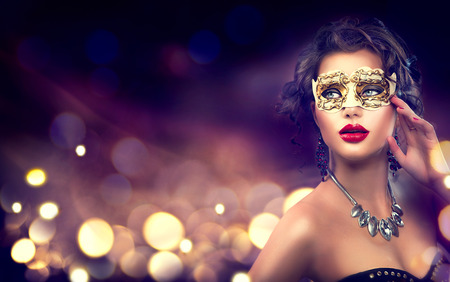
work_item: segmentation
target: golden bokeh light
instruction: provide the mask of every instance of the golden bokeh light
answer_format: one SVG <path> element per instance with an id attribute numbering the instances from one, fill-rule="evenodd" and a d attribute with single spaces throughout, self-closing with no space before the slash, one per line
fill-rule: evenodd
<path id="1" fill-rule="evenodd" d="M 48 251 L 46 254 L 46 259 L 47 259 L 50 266 L 55 269 L 59 269 L 63 267 L 63 259 L 61 253 L 56 251 Z"/>
<path id="2" fill-rule="evenodd" d="M 59 208 L 57 204 L 53 202 L 46 202 L 40 206 L 39 212 L 41 217 L 48 220 L 54 219 L 59 213 Z"/>
<path id="3" fill-rule="evenodd" d="M 439 143 L 431 152 L 430 157 L 430 161 L 433 167 L 438 171 L 442 173 L 449 173 L 450 149 L 450 141 L 444 140 Z"/>
<path id="4" fill-rule="evenodd" d="M 246 208 L 251 215 L 254 216 L 264 212 L 267 204 L 275 199 L 285 197 L 285 193 L 281 187 L 277 184 L 270 182 L 263 182 L 256 185 L 250 190 L 246 196 L 245 200 Z"/>
<path id="5" fill-rule="evenodd" d="M 116 225 L 114 227 L 113 225 L 114 237 L 114 242 L 112 248 L 108 254 L 108 258 L 109 258 L 114 261 L 119 261 L 122 256 L 129 251 L 131 251 L 135 249 L 135 244 L 132 232 L 127 228 L 122 226 Z"/>
<path id="6" fill-rule="evenodd" d="M 87 271 L 83 268 L 74 268 L 74 269 L 70 271 L 70 281 L 73 282 L 85 282 L 89 281 L 89 275 Z"/>
<path id="7" fill-rule="evenodd" d="M 239 272 L 234 274 L 231 280 L 233 282 L 250 282 L 251 280 L 247 273 L 241 272 Z"/>
<path id="8" fill-rule="evenodd" d="M 143 234 L 146 241 L 149 245 L 158 250 L 172 250 L 178 247 L 181 241 L 184 237 L 185 232 L 184 227 L 180 220 L 171 214 L 164 212 L 157 212 L 148 217 L 144 224 L 143 229 Z"/>
<path id="9" fill-rule="evenodd" d="M 134 208 L 129 214 L 127 220 L 127 227 L 131 230 L 141 230 L 143 226 L 143 224 L 148 218 L 148 217 L 157 212 L 161 211 L 161 208 L 157 206 L 149 204 L 143 204 Z"/>
<path id="10" fill-rule="evenodd" d="M 195 280 L 195 281 L 204 282 L 212 282 L 219 281 L 216 273 L 211 267 L 205 264 L 200 263 L 196 265 L 195 269 L 193 271 L 192 275 Z"/>
<path id="11" fill-rule="evenodd" d="M 92 218 L 85 221 L 81 226 L 78 233 L 78 243 L 80 248 L 86 256 L 95 257 L 100 257 L 106 255 L 111 249 L 113 245 L 114 239 L 114 235 L 113 231 L 111 227 L 107 222 L 102 219 L 98 218 Z"/>
<path id="12" fill-rule="evenodd" d="M 32 240 L 31 240 L 27 238 L 23 238 L 15 242 L 11 250 L 11 256 L 14 261 L 18 263 L 26 263 L 32 260 L 34 257 L 36 253 L 36 249 L 35 245 Z"/>
<path id="13" fill-rule="evenodd" d="M 37 244 L 41 244 L 48 243 L 54 236 L 56 232 L 56 226 L 54 222 L 46 220 L 40 218 L 36 218 L 31 224 L 29 228 L 29 236 L 31 240 Z"/>
<path id="14" fill-rule="evenodd" d="M 289 194 L 286 198 L 283 205 L 283 213 L 285 213 L 293 206 L 305 197 L 315 189 L 311 188 L 307 187 L 308 188 L 301 188 L 294 191 Z"/>
<path id="15" fill-rule="evenodd" d="M 264 208 L 262 212 L 270 213 L 275 215 L 279 217 L 282 217 L 283 215 L 283 205 L 285 201 L 285 197 L 278 197 L 269 201 Z"/>
<path id="16" fill-rule="evenodd" d="M 230 230 L 228 230 L 232 237 L 231 246 L 231 252 L 234 259 L 241 262 L 245 262 L 252 249 L 252 243 L 250 240 L 249 235 L 245 230 L 238 228 L 234 228 Z"/>
<path id="17" fill-rule="evenodd" d="M 450 175 L 446 175 L 444 178 L 444 184 L 447 189 L 450 189 Z"/>
<path id="18" fill-rule="evenodd" d="M 27 265 L 28 268 L 30 269 L 39 270 L 37 269 L 42 269 L 47 267 L 47 263 L 41 260 L 36 260 L 32 262 Z"/>
<path id="19" fill-rule="evenodd" d="M 183 271 L 183 265 L 179 257 L 175 254 L 171 252 L 166 251 L 162 251 L 157 253 L 152 256 L 148 264 L 148 273 L 157 281 L 172 281 L 179 277 Z"/>
<path id="20" fill-rule="evenodd" d="M 441 233 L 446 239 L 450 241 L 450 204 L 443 209 L 441 211 L 438 217 L 438 222 Z"/>
<path id="21" fill-rule="evenodd" d="M 26 175 L 26 180 L 28 184 L 34 187 L 38 187 L 43 185 L 44 184 L 45 184 L 47 178 L 46 175 L 45 171 L 39 168 L 34 168 L 36 169 L 31 169 Z"/>
<path id="22" fill-rule="evenodd" d="M 141 278 L 147 275 L 147 259 L 145 255 L 141 252 L 137 250 L 131 250 L 123 255 L 120 260 L 120 267 L 123 273 L 130 277 L 137 278 Z"/>
<path id="23" fill-rule="evenodd" d="M 20 213 L 22 210 L 22 204 L 19 202 L 14 202 L 11 207 L 12 211 L 15 213 Z"/>
<path id="24" fill-rule="evenodd" d="M 77 156 L 82 157 L 86 154 L 86 149 L 84 145 L 78 145 L 75 149 L 75 151 L 77 155 Z"/>
<path id="25" fill-rule="evenodd" d="M 191 252 L 192 248 L 193 248 L 193 244 L 191 240 L 187 239 L 183 239 L 180 243 L 180 251 L 184 253 L 188 253 Z"/>
<path id="26" fill-rule="evenodd" d="M 253 218 L 250 223 L 248 230 L 249 237 L 251 241 L 254 245 L 260 249 L 262 249 L 268 240 L 273 230 L 279 221 L 278 217 L 272 214 L 268 213 L 261 213 Z"/>
<path id="27" fill-rule="evenodd" d="M 239 210 L 240 206 L 240 202 L 237 195 L 232 189 L 228 188 L 214 188 L 209 191 L 205 196 L 204 201 L 206 205 L 214 206 L 214 210 L 217 215 L 222 215 L 224 220 L 233 218 Z"/>
<path id="28" fill-rule="evenodd" d="M 216 204 L 215 208 L 215 212 L 219 215 L 220 215 L 224 214 L 225 210 L 225 208 L 224 204 L 220 203 L 219 203 L 217 204 Z"/>

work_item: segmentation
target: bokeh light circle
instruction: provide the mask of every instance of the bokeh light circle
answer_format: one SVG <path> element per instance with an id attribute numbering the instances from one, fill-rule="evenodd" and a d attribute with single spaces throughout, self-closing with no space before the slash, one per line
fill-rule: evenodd
<path id="1" fill-rule="evenodd" d="M 148 264 L 148 272 L 155 280 L 160 281 L 172 281 L 179 277 L 182 273 L 183 269 L 183 265 L 179 257 L 173 253 L 167 251 L 163 251 L 157 253 L 152 256 Z"/>
<path id="2" fill-rule="evenodd" d="M 203 263 L 198 263 L 193 271 L 192 275 L 195 280 L 196 281 L 203 282 L 203 281 L 207 282 L 211 281 L 212 282 L 219 281 L 218 277 L 217 276 L 216 271 L 213 270 L 211 266 L 208 265 Z"/>
<path id="3" fill-rule="evenodd" d="M 11 256 L 14 261 L 18 263 L 26 263 L 30 261 L 34 258 L 36 252 L 36 248 L 35 245 L 32 240 L 27 238 L 17 240 L 12 247 L 11 252 Z"/>
<path id="4" fill-rule="evenodd" d="M 70 276 L 69 274 L 70 280 L 72 282 L 88 282 L 89 280 L 89 275 L 87 271 L 83 268 L 75 268 L 70 271 Z"/>
<path id="5" fill-rule="evenodd" d="M 208 30 L 201 30 L 194 34 L 191 38 L 189 44 L 188 51 L 191 58 L 196 62 L 200 64 L 206 64 L 210 63 L 216 59 L 220 52 L 221 46 L 219 38 L 212 32 Z"/>
<path id="6" fill-rule="evenodd" d="M 442 173 L 450 173 L 449 169 L 450 163 L 450 141 L 446 140 L 443 140 L 431 151 L 430 158 L 431 165 L 438 171 Z"/>
<path id="7" fill-rule="evenodd" d="M 246 259 L 248 258 L 253 246 L 252 242 L 250 240 L 249 235 L 246 230 L 245 230 L 237 226 L 233 226 L 229 228 L 228 227 L 227 231 L 231 239 L 231 243 L 230 248 L 231 254 L 234 260 L 241 262 L 246 263 Z"/>
<path id="8" fill-rule="evenodd" d="M 57 146 L 66 149 L 75 149 L 82 141 L 85 137 L 86 132 L 86 128 L 84 123 L 82 119 L 76 115 L 72 113 L 65 112 L 57 116 L 53 121 L 50 128 L 50 137 L 53 143 Z"/>
<path id="9" fill-rule="evenodd" d="M 441 211 L 438 217 L 438 222 L 441 233 L 446 239 L 450 241 L 450 204 L 443 209 Z"/>
<path id="10" fill-rule="evenodd" d="M 39 168 L 34 168 L 36 169 L 31 169 L 26 175 L 26 182 L 30 185 L 36 187 L 38 187 L 44 185 L 47 179 L 47 178 L 46 174 L 44 170 Z"/>
<path id="11" fill-rule="evenodd" d="M 86 147 L 83 145 L 78 145 L 75 149 L 75 151 L 77 155 L 77 156 L 82 157 L 86 154 Z"/>
<path id="12" fill-rule="evenodd" d="M 174 75 L 183 76 L 187 74 L 189 70 L 190 66 L 192 62 L 188 54 L 188 52 L 185 47 L 174 45 L 163 46 L 161 53 L 161 56 L 164 61 L 164 63 L 169 71 Z"/>
<path id="13" fill-rule="evenodd" d="M 20 213 L 22 210 L 22 204 L 19 202 L 14 202 L 11 207 L 11 210 L 15 213 Z"/>
<path id="14" fill-rule="evenodd" d="M 59 213 L 59 208 L 57 204 L 53 202 L 46 202 L 40 206 L 39 212 L 41 217 L 48 220 L 54 219 Z"/>
<path id="15" fill-rule="evenodd" d="M 300 188 L 290 193 L 286 198 L 283 205 L 283 213 L 286 213 L 290 208 L 296 204 L 305 197 L 311 193 L 314 189 L 312 188 Z"/>
<path id="16" fill-rule="evenodd" d="M 95 257 L 100 257 L 106 255 L 111 249 L 113 245 L 114 239 L 114 235 L 113 231 L 111 227 L 107 222 L 102 219 L 98 218 L 92 218 L 85 221 L 81 226 L 78 233 L 78 243 L 80 248 L 86 256 Z"/>
<path id="17" fill-rule="evenodd" d="M 114 236 L 114 242 L 112 248 L 107 256 L 112 260 L 116 262 L 119 261 L 122 256 L 129 251 L 133 251 L 135 248 L 135 244 L 133 236 L 133 232 L 129 229 L 122 226 L 116 225 L 113 226 Z"/>
<path id="18" fill-rule="evenodd" d="M 135 278 L 141 278 L 147 275 L 147 259 L 145 255 L 141 252 L 137 250 L 132 250 L 127 252 L 121 257 L 120 262 L 120 267 L 123 272 L 128 276 Z"/>
<path id="19" fill-rule="evenodd" d="M 184 253 L 188 253 L 191 252 L 192 248 L 193 248 L 193 244 L 191 240 L 187 239 L 183 239 L 180 243 L 179 248 L 180 246 L 180 251 Z"/>
<path id="20" fill-rule="evenodd" d="M 181 241 L 184 237 L 185 232 L 184 227 L 180 220 L 171 214 L 164 212 L 158 212 L 148 217 L 144 224 L 143 230 L 143 234 L 146 241 L 149 245 L 158 250 L 172 250 L 178 247 Z"/>
<path id="21" fill-rule="evenodd" d="M 87 263 L 87 269 L 90 275 L 95 278 L 100 280 L 104 280 L 112 276 L 113 275 L 116 268 L 114 262 L 111 261 L 105 257 L 96 260 L 92 260 Z"/>
<path id="22" fill-rule="evenodd" d="M 224 214 L 225 210 L 225 208 L 224 204 L 220 203 L 219 203 L 215 205 L 215 212 L 219 215 L 220 215 Z"/>
<path id="23" fill-rule="evenodd" d="M 100 29 L 91 33 L 88 38 L 86 44 L 86 52 L 88 56 L 91 61 L 97 64 L 105 64 L 109 63 L 117 57 L 118 53 L 119 46 L 119 42 L 115 34 L 107 30 Z"/>
<path id="24" fill-rule="evenodd" d="M 269 182 L 263 182 L 254 186 L 247 194 L 245 199 L 246 207 L 250 214 L 254 216 L 261 213 L 265 211 L 266 206 L 275 199 L 280 198 L 284 198 L 285 194 L 281 187 L 275 183 Z M 280 210 L 281 213 L 281 207 Z"/>
<path id="25" fill-rule="evenodd" d="M 251 282 L 251 280 L 247 273 L 241 272 L 239 272 L 234 274 L 231 280 L 233 282 Z"/>
<path id="26" fill-rule="evenodd" d="M 149 153 L 145 145 L 139 140 L 135 138 L 129 137 L 131 138 L 125 138 L 119 141 L 114 147 L 111 156 L 112 161 L 115 168 L 122 174 L 129 176 L 134 176 L 143 171 L 146 166 L 149 162 Z"/>
<path id="27" fill-rule="evenodd" d="M 446 175 L 444 178 L 444 184 L 447 189 L 450 189 L 450 175 Z"/>
<path id="28" fill-rule="evenodd" d="M 48 243 L 54 236 L 56 232 L 56 224 L 52 221 L 45 220 L 40 218 L 36 218 L 31 224 L 29 228 L 29 237 L 37 244 L 41 244 Z"/>
<path id="29" fill-rule="evenodd" d="M 261 249 L 265 246 L 273 230 L 279 221 L 278 217 L 272 214 L 268 213 L 261 213 L 253 218 L 250 223 L 248 230 L 249 237 L 252 243 L 257 247 Z"/>

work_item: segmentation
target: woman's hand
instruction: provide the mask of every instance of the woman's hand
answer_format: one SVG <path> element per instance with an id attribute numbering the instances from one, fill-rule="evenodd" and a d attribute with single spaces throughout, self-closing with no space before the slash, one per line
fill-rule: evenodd
<path id="1" fill-rule="evenodd" d="M 450 172 L 445 159 L 443 155 L 434 129 L 432 125 L 415 114 L 405 102 L 394 95 L 390 100 L 397 108 L 397 110 L 400 126 L 405 135 L 407 144 L 406 154 L 401 150 L 392 136 L 388 136 L 388 142 L 392 153 L 403 168 L 414 178 L 419 182 L 430 188 L 437 188 L 443 185 L 444 178 Z M 450 190 L 445 192 L 450 194 Z"/>

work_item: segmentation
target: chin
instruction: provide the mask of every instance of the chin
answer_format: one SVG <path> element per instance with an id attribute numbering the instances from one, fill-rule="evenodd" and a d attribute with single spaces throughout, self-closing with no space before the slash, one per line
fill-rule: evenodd
<path id="1" fill-rule="evenodd" d="M 372 146 L 371 149 L 353 146 L 355 147 L 346 148 L 343 148 L 343 150 L 336 152 L 334 152 L 334 155 L 338 154 L 340 158 L 341 158 L 350 162 L 358 163 L 366 161 L 370 160 L 368 159 L 376 158 L 380 157 L 380 153 L 382 156 L 386 156 L 387 147 L 382 147 L 374 151 Z"/>

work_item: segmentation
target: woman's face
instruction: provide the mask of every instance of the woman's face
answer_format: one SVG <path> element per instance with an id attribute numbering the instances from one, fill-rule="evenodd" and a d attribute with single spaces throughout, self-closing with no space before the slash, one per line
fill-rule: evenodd
<path id="1" fill-rule="evenodd" d="M 320 129 L 323 138 L 325 142 L 329 147 L 334 157 L 340 156 L 345 159 L 357 161 L 362 160 L 375 155 L 380 156 L 382 152 L 384 158 L 386 155 L 387 145 L 386 138 L 392 134 L 395 124 L 396 116 L 395 108 L 391 105 L 382 106 L 374 110 L 366 110 L 359 106 L 349 107 L 344 107 L 340 110 L 336 112 L 332 112 L 324 110 L 319 110 L 315 103 L 313 112 L 315 121 Z M 379 56 L 366 49 L 364 49 L 351 53 L 338 52 L 329 54 L 323 58 L 318 71 L 318 75 L 333 71 L 340 70 L 349 75 L 361 67 L 369 67 L 373 69 L 382 69 L 382 62 Z M 336 95 L 332 93 L 328 95 Z"/>

